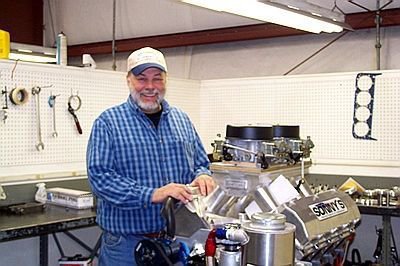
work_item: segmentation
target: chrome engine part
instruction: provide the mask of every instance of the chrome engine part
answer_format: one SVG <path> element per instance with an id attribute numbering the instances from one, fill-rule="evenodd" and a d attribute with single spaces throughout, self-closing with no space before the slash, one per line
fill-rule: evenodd
<path id="1" fill-rule="evenodd" d="M 245 256 L 248 264 L 255 265 L 273 266 L 276 265 L 294 265 L 294 248 L 295 240 L 294 242 L 295 225 L 286 222 L 286 218 L 283 214 L 263 213 L 257 213 L 252 216 L 251 221 L 246 222 L 242 225 L 249 237 L 250 241 L 245 247 Z"/>
<path id="2" fill-rule="evenodd" d="M 236 127 L 228 126 L 226 139 L 213 142 L 214 152 L 213 157 L 221 161 L 211 163 L 211 170 L 218 186 L 212 194 L 206 197 L 198 197 L 194 206 L 190 203 L 177 209 L 176 214 L 177 237 L 192 246 L 201 243 L 205 243 L 208 232 L 212 229 L 227 223 L 240 223 L 245 229 L 251 218 L 259 213 L 284 214 L 287 222 L 295 226 L 295 261 L 310 261 L 336 248 L 353 232 L 361 216 L 356 204 L 347 194 L 333 190 L 326 191 L 314 194 L 304 178 L 311 164 L 309 157 L 314 145 L 309 137 L 305 140 L 299 139 L 299 126 L 253 127 Z M 268 258 L 272 254 L 265 254 L 272 251 L 260 246 L 256 252 L 257 256 Z M 247 262 L 256 266 L 258 262 L 253 257 L 250 262 L 248 257 Z M 249 232 L 250 242 L 259 236 Z"/>

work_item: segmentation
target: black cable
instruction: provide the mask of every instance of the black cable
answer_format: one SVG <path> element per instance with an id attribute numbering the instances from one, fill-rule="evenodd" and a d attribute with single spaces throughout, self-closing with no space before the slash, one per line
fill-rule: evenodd
<path id="1" fill-rule="evenodd" d="M 333 5 L 332 11 L 334 11 L 336 9 L 340 11 L 341 13 L 345 15 L 345 12 L 338 6 L 336 2 L 338 1 L 335 0 L 334 3 L 334 7 Z"/>
<path id="2" fill-rule="evenodd" d="M 305 63 L 310 59 L 335 42 L 344 36 L 351 31 L 346 31 L 344 32 L 343 32 L 337 37 L 325 45 L 321 48 L 305 59 L 295 66 L 285 73 L 282 75 L 287 75 Z M 368 19 L 368 17 L 365 17 L 360 23 Z M 351 0 L 348 1 L 352 3 Z M 387 5 L 388 4 L 384 5 L 387 6 Z"/>
<path id="3" fill-rule="evenodd" d="M 361 257 L 360 253 L 358 249 L 353 249 L 352 252 L 352 257 L 351 261 L 352 265 L 361 265 Z M 357 263 L 356 261 L 357 258 Z"/>
<path id="4" fill-rule="evenodd" d="M 287 75 L 305 63 L 310 59 L 318 54 L 332 44 L 344 36 L 351 31 L 344 31 L 346 32 L 342 32 L 341 34 L 331 41 L 315 52 L 305 59 L 295 66 L 285 73 L 282 75 Z"/>
<path id="5" fill-rule="evenodd" d="M 156 241 L 155 246 L 156 248 L 161 255 L 164 260 L 167 264 L 169 266 L 173 266 L 173 264 L 168 257 L 164 250 L 161 246 L 161 244 L 158 244 Z"/>
<path id="6" fill-rule="evenodd" d="M 174 198 L 170 197 L 168 197 L 165 202 L 163 207 L 162 208 L 161 213 L 163 217 L 166 221 L 166 227 L 167 233 L 166 231 L 167 236 L 171 238 L 172 240 L 175 236 L 176 228 L 175 219 L 175 215 L 174 211 L 175 207 L 175 203 L 177 202 Z"/>
<path id="7" fill-rule="evenodd" d="M 115 43 L 116 21 L 116 0 L 113 0 L 113 16 L 112 33 L 112 58 L 113 62 L 112 67 L 113 71 L 116 71 L 116 53 L 115 55 L 116 50 Z"/>

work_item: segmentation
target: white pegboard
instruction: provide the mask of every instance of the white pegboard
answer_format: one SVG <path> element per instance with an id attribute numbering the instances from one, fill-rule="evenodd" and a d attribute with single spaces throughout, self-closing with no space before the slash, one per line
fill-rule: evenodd
<path id="1" fill-rule="evenodd" d="M 225 137 L 226 124 L 266 124 L 299 125 L 301 137 L 310 136 L 316 145 L 312 152 L 312 157 L 315 161 L 322 160 L 363 161 L 365 166 L 369 165 L 371 161 L 400 165 L 400 140 L 399 136 L 400 128 L 399 116 L 400 106 L 399 90 L 400 80 L 400 71 L 378 71 L 383 74 L 376 77 L 372 127 L 372 135 L 377 141 L 355 139 L 352 134 L 353 114 L 355 90 L 355 79 L 358 73 L 343 73 L 278 77 L 213 80 L 202 81 L 201 90 L 201 102 L 200 133 L 208 151 L 212 150 L 210 145 L 218 133 Z"/>
<path id="2" fill-rule="evenodd" d="M 200 91 L 200 81 L 194 80 L 181 79 L 177 79 L 169 78 L 167 82 L 167 92 L 166 97 L 170 105 L 178 107 L 184 111 L 189 115 L 191 120 L 194 124 L 198 131 L 200 124 L 200 103 L 199 99 Z"/>
<path id="3" fill-rule="evenodd" d="M 128 98 L 129 92 L 126 82 L 126 73 L 49 65 L 22 63 L 17 63 L 12 79 L 11 74 L 16 62 L 1 60 L 0 65 L 0 90 L 6 87 L 9 93 L 15 86 L 25 88 L 29 93 L 30 100 L 25 105 L 15 105 L 9 102 L 8 116 L 6 123 L 0 122 L 0 176 L 5 180 L 16 180 L 22 176 L 49 174 L 56 172 L 85 172 L 86 148 L 92 125 L 97 116 L 108 107 L 122 103 Z M 167 98 L 172 105 L 178 106 L 189 114 L 198 124 L 198 97 L 200 83 L 195 81 L 168 79 Z M 40 113 L 42 137 L 45 147 L 43 151 L 37 151 L 36 106 L 35 99 L 30 90 L 35 86 L 42 87 L 40 95 Z M 82 128 L 83 134 L 78 134 L 72 116 L 67 110 L 67 102 L 71 94 L 78 94 L 82 101 L 81 108 L 76 112 Z M 48 99 L 51 93 L 56 96 L 56 122 L 58 137 L 54 138 L 52 134 L 53 130 L 52 119 L 53 111 L 48 104 Z M 5 101 L 4 96 L 0 98 L 0 108 L 2 108 Z"/>
<path id="4" fill-rule="evenodd" d="M 302 138 L 310 135 L 316 146 L 311 154 L 314 162 L 328 160 L 348 162 L 361 161 L 363 167 L 373 164 L 398 166 L 400 160 L 399 139 L 400 125 L 399 115 L 400 111 L 400 70 L 380 71 L 381 75 L 376 77 L 372 129 L 372 135 L 377 141 L 354 139 L 352 133 L 356 73 L 343 73 L 278 77 L 268 77 L 198 81 L 168 78 L 167 99 L 171 104 L 180 108 L 189 114 L 197 129 L 207 150 L 212 151 L 211 144 L 219 132 L 224 137 L 227 124 L 280 124 L 299 125 Z M 44 173 L 85 171 L 85 158 L 87 142 L 93 121 L 102 111 L 111 106 L 126 101 L 128 94 L 124 72 L 117 72 L 24 63 L 18 63 L 11 80 L 11 73 L 15 62 L 2 60 L 0 64 L 0 90 L 7 86 L 9 92 L 15 86 L 26 88 L 30 93 L 33 86 L 53 86 L 49 88 L 43 88 L 40 94 L 42 133 L 45 149 L 39 153 L 35 147 L 37 141 L 35 103 L 32 96 L 27 104 L 20 106 L 9 104 L 9 117 L 6 123 L 0 123 L 0 177 L 11 177 L 12 181 L 23 175 L 40 175 Z M 82 97 L 82 107 L 77 113 L 84 133 L 79 136 L 74 125 L 72 116 L 67 112 L 67 101 L 72 92 Z M 59 94 L 56 100 L 57 131 L 60 135 L 56 138 L 52 138 L 52 110 L 47 103 L 50 93 Z M 1 108 L 4 103 L 4 96 L 0 100 Z M 390 175 L 399 176 L 399 172 Z"/>

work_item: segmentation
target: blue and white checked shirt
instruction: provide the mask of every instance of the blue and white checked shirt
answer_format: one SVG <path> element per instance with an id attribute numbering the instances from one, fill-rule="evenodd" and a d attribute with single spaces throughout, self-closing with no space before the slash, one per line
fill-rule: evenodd
<path id="1" fill-rule="evenodd" d="M 87 167 L 89 180 L 92 190 L 98 199 L 97 206 L 97 223 L 105 230 L 120 234 L 139 234 L 157 232 L 165 227 L 165 223 L 159 214 L 163 204 L 151 204 L 151 198 L 155 189 L 172 182 L 184 184 L 190 183 L 195 177 L 201 174 L 209 174 L 209 160 L 197 133 L 187 114 L 176 108 L 170 107 L 166 101 L 162 102 L 163 109 L 158 127 L 156 129 L 150 120 L 129 97 L 127 102 L 104 111 L 95 121 L 92 130 L 87 149 Z"/>

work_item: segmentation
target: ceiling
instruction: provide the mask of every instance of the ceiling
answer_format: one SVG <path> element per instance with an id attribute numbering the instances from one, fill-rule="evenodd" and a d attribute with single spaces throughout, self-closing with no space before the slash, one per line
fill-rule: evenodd
<path id="1" fill-rule="evenodd" d="M 336 1 L 336 6 L 338 6 L 345 14 L 356 13 L 364 11 L 367 11 L 359 7 L 355 4 L 358 4 L 372 11 L 376 10 L 377 4 L 378 1 L 381 8 L 383 6 L 390 2 L 389 0 L 353 0 L 354 4 L 351 3 L 347 0 L 335 0 L 337 1 L 331 0 L 307 0 L 308 2 L 331 9 L 335 7 L 335 3 Z M 385 8 L 399 8 L 400 6 L 400 1 L 398 0 L 394 0 Z"/>
<path id="2" fill-rule="evenodd" d="M 115 30 L 116 48 L 117 52 L 129 51 L 146 45 L 150 45 L 156 48 L 163 48 L 224 42 L 276 37 L 308 33 L 229 14 L 217 12 L 181 3 L 175 0 L 116 0 Z M 60 14 L 59 25 L 63 25 L 63 30 L 69 37 L 69 56 L 79 56 L 84 53 L 97 54 L 108 54 L 112 49 L 111 43 L 112 37 L 112 1 L 80 0 L 78 6 L 75 1 L 62 0 L 57 2 L 56 8 Z M 400 25 L 400 0 L 394 0 L 389 4 L 390 0 L 353 0 L 354 5 L 347 0 L 308 0 L 308 2 L 330 9 L 341 10 L 346 14 L 346 20 L 355 30 L 375 27 L 375 16 L 378 2 L 381 7 L 387 5 L 381 13 L 383 19 L 382 26 Z M 103 24 L 99 24 L 98 20 L 87 19 L 83 21 L 69 14 L 79 15 L 80 12 L 86 16 L 102 17 Z"/>

